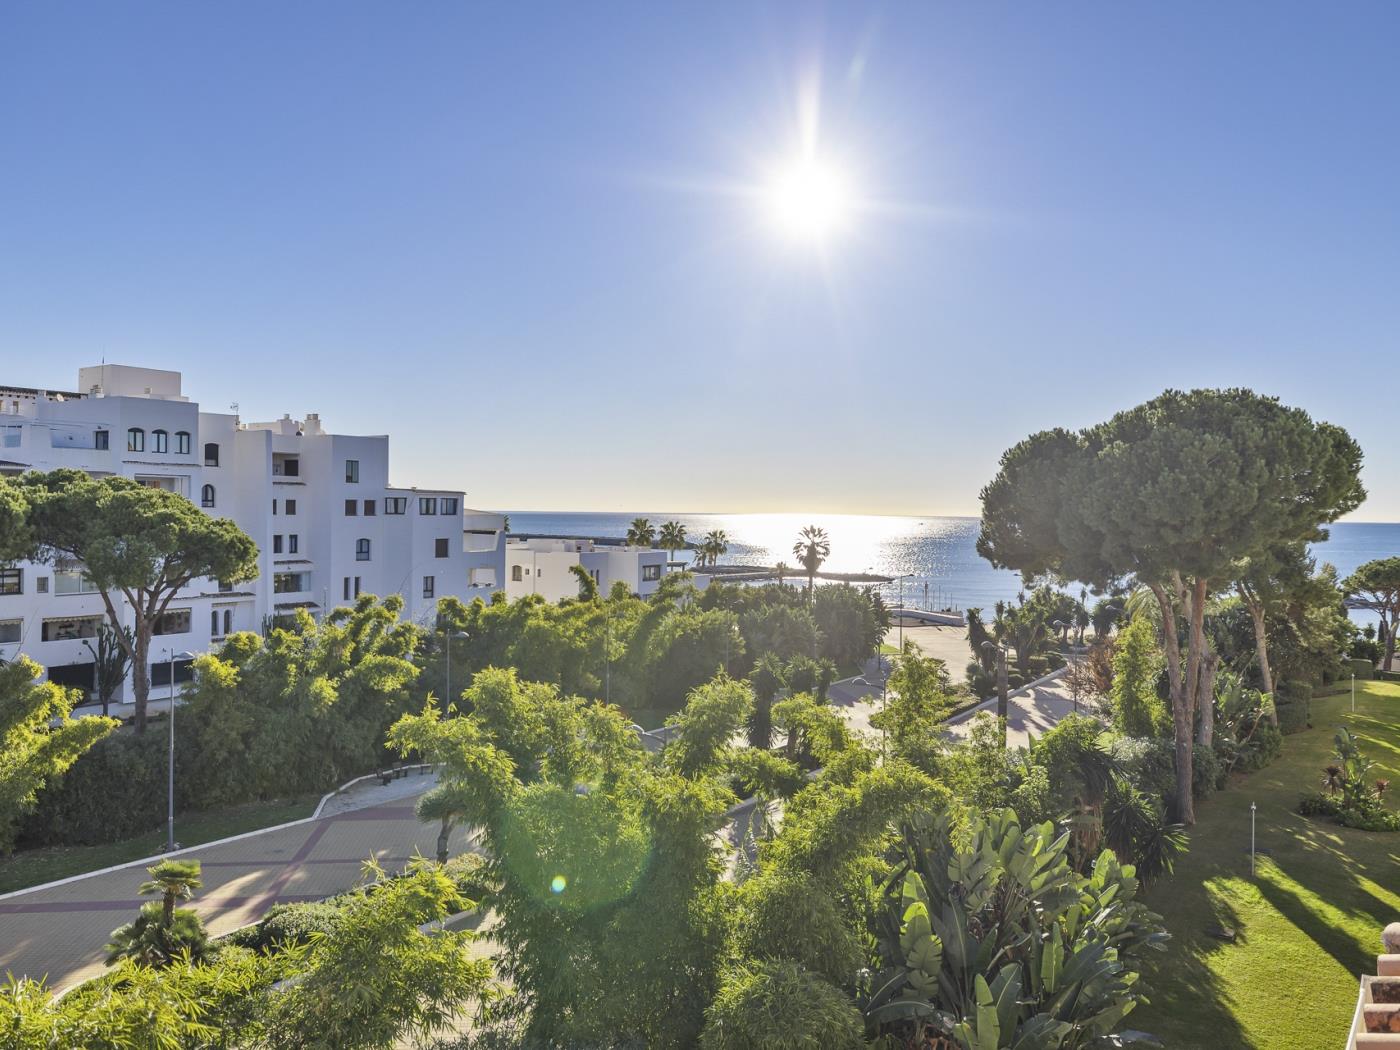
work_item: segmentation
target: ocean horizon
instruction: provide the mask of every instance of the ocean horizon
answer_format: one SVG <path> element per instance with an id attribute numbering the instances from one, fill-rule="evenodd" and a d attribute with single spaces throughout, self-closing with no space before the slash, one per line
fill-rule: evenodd
<path id="1" fill-rule="evenodd" d="M 978 517 L 786 513 L 548 512 L 509 512 L 511 533 L 612 539 L 624 537 L 633 518 L 646 517 L 654 527 L 672 519 L 686 526 L 688 541 L 697 542 L 715 528 L 727 533 L 729 549 L 722 561 L 742 565 L 771 565 L 780 560 L 795 564 L 791 549 L 801 528 L 812 523 L 827 530 L 832 550 L 822 569 L 835 572 L 867 572 L 906 579 L 879 587 L 886 598 L 918 604 L 959 609 L 992 607 L 997 601 L 1013 601 L 1022 589 L 1020 575 L 993 567 L 976 553 L 975 544 L 979 526 Z M 1328 540 L 1312 545 L 1319 564 L 1332 563 L 1343 577 L 1368 560 L 1400 555 L 1400 523 L 1343 522 L 1330 525 Z M 1352 613 L 1359 623 L 1374 619 L 1374 614 L 1360 609 Z M 684 552 L 681 559 L 693 560 L 693 552 Z"/>

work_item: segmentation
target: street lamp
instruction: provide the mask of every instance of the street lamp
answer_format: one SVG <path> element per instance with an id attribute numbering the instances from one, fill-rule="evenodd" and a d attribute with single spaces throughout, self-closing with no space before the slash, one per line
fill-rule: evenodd
<path id="1" fill-rule="evenodd" d="M 168 746 L 168 803 L 167 826 L 167 852 L 175 850 L 176 845 L 174 835 L 174 808 L 175 742 L 174 728 L 175 710 L 175 678 L 174 669 L 176 660 L 194 660 L 194 654 L 185 651 L 177 652 L 166 649 L 169 671 L 169 698 L 168 721 L 169 725 Z"/>

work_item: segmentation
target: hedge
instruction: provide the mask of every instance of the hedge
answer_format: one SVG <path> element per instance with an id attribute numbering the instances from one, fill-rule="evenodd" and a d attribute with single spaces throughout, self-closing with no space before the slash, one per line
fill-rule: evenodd
<path id="1" fill-rule="evenodd" d="M 141 737 L 129 729 L 121 729 L 98 742 L 58 780 L 39 794 L 37 804 L 21 821 L 17 843 L 19 848 L 105 844 L 154 830 L 165 820 L 167 805 L 167 737 L 154 727 Z"/>
<path id="2" fill-rule="evenodd" d="M 1375 677 L 1375 666 L 1370 660 L 1362 658 L 1349 658 L 1343 662 L 1347 672 L 1359 679 L 1369 680 Z"/>
<path id="3" fill-rule="evenodd" d="M 1280 731 L 1286 735 L 1306 729 L 1310 723 L 1310 707 L 1313 691 L 1311 684 L 1288 681 L 1280 684 L 1275 690 L 1275 700 Z"/>

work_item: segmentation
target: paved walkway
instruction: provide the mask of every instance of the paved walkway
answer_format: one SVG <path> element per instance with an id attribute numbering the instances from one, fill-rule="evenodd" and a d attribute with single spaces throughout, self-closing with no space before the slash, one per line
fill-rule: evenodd
<path id="1" fill-rule="evenodd" d="M 1067 686 L 1059 679 L 1024 690 L 1009 697 L 1008 704 L 1007 735 L 1008 746 L 1013 749 L 1027 747 L 1032 736 L 1039 738 L 1065 717 L 1076 710 L 1080 713 L 1093 714 L 1093 709 L 1082 701 L 1076 705 Z M 971 711 L 959 716 L 949 726 L 949 732 L 954 736 L 964 738 L 970 735 L 972 719 L 984 710 L 996 714 L 997 703 L 994 697 Z"/>
<path id="2" fill-rule="evenodd" d="M 388 871 L 403 867 L 415 854 L 435 855 L 437 826 L 421 824 L 414 817 L 414 797 L 433 784 L 432 775 L 407 776 L 386 786 L 374 781 L 331 801 L 323 817 L 180 852 L 178 856 L 203 862 L 203 887 L 192 904 L 213 934 L 221 934 L 259 919 L 274 903 L 317 900 L 360 884 L 364 861 L 373 858 Z M 133 918 L 143 901 L 136 890 L 147 877 L 146 864 L 138 863 L 0 897 L 0 973 L 47 979 L 55 991 L 103 972 L 103 948 L 112 930 Z M 452 852 L 463 851 L 467 833 L 461 828 L 453 833 Z"/>

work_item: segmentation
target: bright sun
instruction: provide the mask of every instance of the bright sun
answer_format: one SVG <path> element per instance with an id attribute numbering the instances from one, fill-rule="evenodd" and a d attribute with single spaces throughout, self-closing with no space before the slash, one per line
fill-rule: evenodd
<path id="1" fill-rule="evenodd" d="M 795 239 L 821 241 L 842 230 L 850 220 L 852 208 L 851 193 L 840 172 L 814 158 L 804 158 L 774 173 L 767 186 L 766 203 L 773 222 L 781 232 Z"/>

